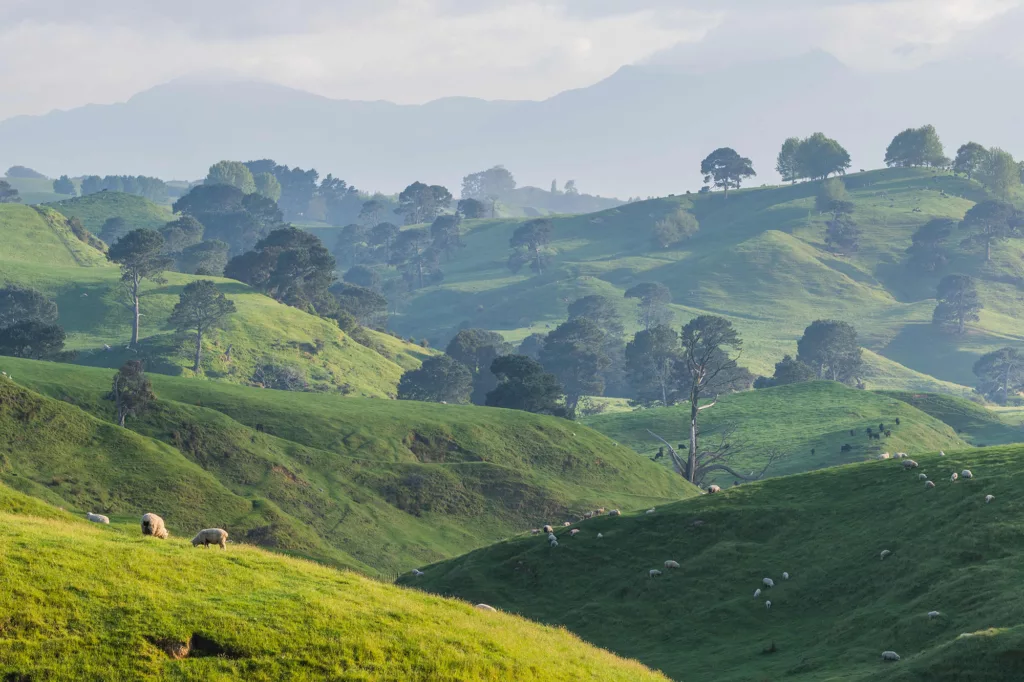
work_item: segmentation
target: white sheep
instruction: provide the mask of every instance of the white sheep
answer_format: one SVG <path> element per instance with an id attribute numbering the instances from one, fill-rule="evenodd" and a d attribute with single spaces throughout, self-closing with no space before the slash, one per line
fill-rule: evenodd
<path id="1" fill-rule="evenodd" d="M 995 499 L 993 495 L 989 494 L 990 495 L 986 495 L 985 500 L 986 503 L 990 503 L 991 501 Z"/>
<path id="2" fill-rule="evenodd" d="M 86 515 L 88 521 L 96 523 L 105 524 L 109 524 L 110 522 L 109 518 L 105 515 L 97 514 L 89 512 Z"/>
<path id="3" fill-rule="evenodd" d="M 602 533 L 598 533 L 596 537 L 599 539 L 604 537 Z"/>
<path id="4" fill-rule="evenodd" d="M 621 514 L 620 510 L 616 509 L 611 509 L 613 510 L 609 511 L 609 516 L 616 516 L 621 515 Z"/>
<path id="5" fill-rule="evenodd" d="M 208 528 L 200 531 L 191 541 L 194 547 L 202 544 L 206 549 L 211 544 L 219 545 L 222 549 L 226 549 L 226 542 L 228 537 L 228 533 L 222 529 L 216 528 Z"/>
<path id="6" fill-rule="evenodd" d="M 935 484 L 934 482 L 929 480 L 930 481 L 926 481 L 925 485 L 926 489 L 928 489 L 935 488 Z"/>
<path id="7" fill-rule="evenodd" d="M 418 569 L 414 569 L 411 571 L 413 576 L 418 577 L 425 575 L 426 574 L 422 571 Z"/>
<path id="8" fill-rule="evenodd" d="M 919 480 L 926 481 L 924 480 L 928 480 L 927 474 L 923 473 L 919 474 Z"/>
<path id="9" fill-rule="evenodd" d="M 565 521 L 567 522 L 563 522 L 563 527 L 567 527 L 571 526 L 571 522 Z"/>
<path id="10" fill-rule="evenodd" d="M 774 581 L 770 578 L 765 577 L 762 581 L 764 586 L 770 588 L 774 587 Z"/>
<path id="11" fill-rule="evenodd" d="M 533 528 L 535 529 L 531 529 L 531 535 L 537 535 L 540 533 L 540 529 Z"/>
<path id="12" fill-rule="evenodd" d="M 959 477 L 957 473 L 953 472 L 950 478 L 950 481 L 955 483 L 958 479 Z"/>
<path id="13" fill-rule="evenodd" d="M 759 588 L 755 590 L 754 594 L 754 598 L 758 598 L 761 594 L 762 592 L 760 588 Z"/>
<path id="14" fill-rule="evenodd" d="M 160 516 L 152 513 L 147 513 L 142 516 L 141 523 L 142 534 L 156 537 L 160 539 L 166 539 L 169 534 L 165 526 L 164 521 Z"/>
<path id="15" fill-rule="evenodd" d="M 556 536 L 552 533 L 550 534 L 549 534 L 547 538 L 549 542 L 555 541 L 557 540 Z"/>
<path id="16" fill-rule="evenodd" d="M 971 471 L 966 469 L 965 469 L 960 474 L 962 478 L 967 479 L 972 479 L 973 475 Z"/>
<path id="17" fill-rule="evenodd" d="M 896 653 L 892 651 L 884 651 L 882 654 L 882 661 L 900 661 L 900 656 Z"/>
<path id="18" fill-rule="evenodd" d="M 940 455 L 942 456 L 946 456 L 946 453 L 944 451 L 940 450 Z"/>
<path id="19" fill-rule="evenodd" d="M 882 550 L 880 554 L 880 559 L 883 560 L 892 553 L 891 552 L 890 550 L 886 549 L 887 550 Z"/>
<path id="20" fill-rule="evenodd" d="M 883 453 L 879 455 L 878 459 L 881 460 L 887 460 L 891 458 L 891 454 L 889 453 Z"/>
<path id="21" fill-rule="evenodd" d="M 788 580 L 790 576 L 789 576 L 788 572 L 783 572 L 782 576 L 784 580 Z"/>
<path id="22" fill-rule="evenodd" d="M 899 452 L 897 453 L 896 454 L 896 458 L 900 459 L 904 459 L 908 456 L 907 453 Z"/>
<path id="23" fill-rule="evenodd" d="M 940 612 L 938 611 L 929 611 L 927 615 L 929 619 L 933 619 L 940 616 Z"/>
<path id="24" fill-rule="evenodd" d="M 544 532 L 549 534 L 553 533 L 553 527 L 550 525 L 544 525 L 542 529 L 543 531 Z"/>
<path id="25" fill-rule="evenodd" d="M 721 492 L 721 490 L 720 486 L 716 485 L 712 485 L 708 487 L 707 491 L 709 494 L 713 494 Z"/>
<path id="26" fill-rule="evenodd" d="M 770 610 L 772 605 L 772 603 L 770 600 L 766 600 L 765 604 L 766 610 Z"/>
<path id="27" fill-rule="evenodd" d="M 650 508 L 652 509 L 648 509 L 645 513 L 647 514 L 651 514 L 655 513 L 655 508 Z"/>
<path id="28" fill-rule="evenodd" d="M 586 521 L 590 519 L 594 516 L 594 512 L 590 511 L 584 513 L 583 517 Z"/>
<path id="29" fill-rule="evenodd" d="M 903 467 L 908 470 L 914 468 L 918 468 L 918 463 L 911 459 L 905 459 L 902 463 Z"/>
<path id="30" fill-rule="evenodd" d="M 549 546 L 553 548 L 558 546 L 559 543 L 558 543 L 557 539 L 553 539 L 549 541 Z"/>
<path id="31" fill-rule="evenodd" d="M 667 560 L 663 563 L 666 569 L 676 569 L 680 568 L 679 563 L 673 560 Z"/>
<path id="32" fill-rule="evenodd" d="M 578 534 L 581 531 L 578 529 L 572 529 L 570 532 L 570 536 L 574 536 Z"/>
<path id="33" fill-rule="evenodd" d="M 649 577 L 653 578 L 662 575 L 662 571 L 661 571 L 657 569 L 651 569 L 649 572 Z"/>
<path id="34" fill-rule="evenodd" d="M 496 612 L 497 610 L 493 607 L 483 603 L 475 604 L 474 608 L 478 610 L 489 612 Z"/>

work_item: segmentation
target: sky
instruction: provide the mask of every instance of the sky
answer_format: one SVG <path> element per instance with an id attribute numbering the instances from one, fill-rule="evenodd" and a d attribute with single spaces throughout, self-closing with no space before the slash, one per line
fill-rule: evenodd
<path id="1" fill-rule="evenodd" d="M 703 69 L 741 61 L 786 56 L 812 49 L 825 49 L 854 69 L 887 70 L 912 67 L 968 48 L 978 27 L 997 25 L 1006 11 L 1022 17 L 1023 0 L 587 0 L 288 0 L 174 0 L 0 0 L 0 118 L 123 101 L 140 91 L 175 78 L 211 72 L 265 80 L 335 98 L 417 103 L 447 96 L 471 96 L 489 99 L 542 99 L 567 89 L 587 86 L 632 63 Z"/>

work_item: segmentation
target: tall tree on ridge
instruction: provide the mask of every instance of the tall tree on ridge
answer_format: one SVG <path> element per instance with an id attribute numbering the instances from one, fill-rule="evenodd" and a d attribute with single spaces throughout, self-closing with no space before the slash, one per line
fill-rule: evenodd
<path id="1" fill-rule="evenodd" d="M 130 344 L 134 346 L 139 343 L 140 309 L 140 292 L 142 280 L 146 279 L 156 282 L 163 282 L 162 274 L 174 261 L 163 253 L 164 238 L 155 230 L 137 229 L 126 234 L 109 248 L 107 259 L 121 266 L 121 280 L 127 299 L 127 304 L 132 313 L 132 334 Z"/>

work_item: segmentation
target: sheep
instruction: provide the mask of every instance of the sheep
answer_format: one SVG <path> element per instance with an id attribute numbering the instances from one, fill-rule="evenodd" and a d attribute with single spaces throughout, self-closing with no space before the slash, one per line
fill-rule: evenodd
<path id="1" fill-rule="evenodd" d="M 964 479 L 972 479 L 973 475 L 971 471 L 966 469 L 961 472 L 960 476 Z"/>
<path id="2" fill-rule="evenodd" d="M 907 470 L 918 467 L 918 463 L 911 459 L 905 459 L 902 463 L 903 467 Z"/>
<path id="3" fill-rule="evenodd" d="M 164 521 L 160 516 L 152 513 L 147 513 L 142 516 L 141 523 L 142 534 L 156 537 L 160 539 L 166 539 L 169 534 L 165 526 Z"/>
<path id="4" fill-rule="evenodd" d="M 920 474 L 919 475 L 919 480 L 924 481 L 928 480 L 927 474 L 923 473 L 922 473 Z"/>
<path id="5" fill-rule="evenodd" d="M 764 586 L 770 588 L 774 587 L 774 582 L 772 579 L 766 577 L 762 580 Z"/>
<path id="6" fill-rule="evenodd" d="M 759 588 L 755 590 L 754 594 L 754 598 L 758 598 L 761 594 L 762 590 Z"/>
<path id="7" fill-rule="evenodd" d="M 765 604 L 766 610 L 770 610 L 772 605 L 772 603 L 770 600 L 766 600 Z"/>
<path id="8" fill-rule="evenodd" d="M 552 533 L 548 535 L 547 538 L 549 542 L 558 540 L 557 539 L 556 536 Z"/>
<path id="9" fill-rule="evenodd" d="M 550 525 L 544 525 L 542 528 L 543 532 L 550 534 L 553 533 L 553 527 Z"/>
<path id="10" fill-rule="evenodd" d="M 578 529 L 572 529 L 570 532 L 570 536 L 574 536 L 578 534 L 581 531 Z"/>
<path id="11" fill-rule="evenodd" d="M 655 508 L 651 508 L 646 511 L 645 514 L 652 514 L 656 512 Z"/>
<path id="12" fill-rule="evenodd" d="M 935 487 L 935 483 L 934 482 L 929 480 L 930 481 L 926 481 L 925 485 L 926 489 L 930 489 Z"/>
<path id="13" fill-rule="evenodd" d="M 105 515 L 97 514 L 89 512 L 86 515 L 88 521 L 96 523 L 105 524 L 109 524 L 110 522 L 109 518 Z"/>
<path id="14" fill-rule="evenodd" d="M 601 515 L 605 513 L 605 508 L 597 508 L 599 509 L 595 510 L 595 515 Z"/>
<path id="15" fill-rule="evenodd" d="M 658 576 L 662 575 L 662 571 L 661 571 L 657 569 L 651 569 L 649 572 L 649 577 L 654 578 Z"/>
<path id="16" fill-rule="evenodd" d="M 790 576 L 789 576 L 788 572 L 783 572 L 782 576 L 784 580 L 788 580 Z"/>
<path id="17" fill-rule="evenodd" d="M 880 559 L 883 560 L 892 553 L 891 552 L 890 550 L 886 549 L 887 550 L 882 550 L 880 554 Z"/>
<path id="18" fill-rule="evenodd" d="M 426 574 L 422 571 L 418 569 L 413 569 L 411 572 L 413 576 L 418 577 L 425 575 Z"/>
<path id="19" fill-rule="evenodd" d="M 946 453 L 944 451 L 940 450 L 940 456 L 946 456 Z"/>
<path id="20" fill-rule="evenodd" d="M 583 517 L 586 521 L 590 519 L 594 516 L 594 512 L 590 511 L 584 513 Z"/>
<path id="21" fill-rule="evenodd" d="M 228 533 L 222 529 L 216 528 L 208 528 L 200 531 L 191 541 L 194 547 L 202 544 L 207 550 L 210 544 L 214 544 L 219 545 L 222 549 L 226 549 L 226 542 L 228 537 Z"/>
<path id="22" fill-rule="evenodd" d="M 889 453 L 883 453 L 879 455 L 878 459 L 881 460 L 887 460 L 891 458 L 891 454 Z"/>
<path id="23" fill-rule="evenodd" d="M 571 522 L 566 521 L 566 522 L 563 523 L 563 527 L 567 527 L 571 526 Z"/>
<path id="24" fill-rule="evenodd" d="M 679 563 L 673 560 L 667 560 L 663 563 L 666 569 L 676 569 L 680 568 Z"/>
<path id="25" fill-rule="evenodd" d="M 602 533 L 598 533 L 596 537 L 599 539 L 604 537 Z"/>
<path id="26" fill-rule="evenodd" d="M 940 616 L 940 612 L 938 611 L 929 611 L 927 615 L 929 619 L 933 619 Z"/>
<path id="27" fill-rule="evenodd" d="M 558 543 L 557 539 L 553 539 L 549 541 L 549 546 L 553 548 L 558 546 L 559 543 Z"/>
<path id="28" fill-rule="evenodd" d="M 882 654 L 882 661 L 890 661 L 895 662 L 900 660 L 900 656 L 896 653 L 892 651 L 883 651 Z"/>
<path id="29" fill-rule="evenodd" d="M 989 494 L 990 495 L 986 495 L 985 500 L 986 503 L 990 503 L 991 501 L 995 499 L 993 495 Z"/>
<path id="30" fill-rule="evenodd" d="M 712 485 L 708 487 L 707 491 L 709 494 L 713 494 L 721 492 L 721 490 L 720 486 L 716 485 Z"/>
<path id="31" fill-rule="evenodd" d="M 621 511 L 617 509 L 613 509 L 609 512 L 609 516 L 616 516 L 621 515 Z"/>
<path id="32" fill-rule="evenodd" d="M 900 459 L 904 459 L 908 457 L 907 453 L 899 452 L 897 454 L 896 452 L 896 457 Z"/>
<path id="33" fill-rule="evenodd" d="M 537 529 L 535 528 L 530 530 L 531 535 L 537 535 L 540 533 L 540 529 Z"/>
<path id="34" fill-rule="evenodd" d="M 483 603 L 475 604 L 474 608 L 478 610 L 489 612 L 496 612 L 497 610 L 493 607 Z"/>
<path id="35" fill-rule="evenodd" d="M 959 476 L 956 472 L 953 472 L 950 478 L 950 481 L 954 483 L 958 480 Z"/>

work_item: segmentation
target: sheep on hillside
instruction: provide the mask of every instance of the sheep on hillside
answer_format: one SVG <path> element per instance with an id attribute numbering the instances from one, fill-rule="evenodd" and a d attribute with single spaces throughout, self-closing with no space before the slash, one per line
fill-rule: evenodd
<path id="1" fill-rule="evenodd" d="M 918 467 L 918 463 L 911 459 L 904 459 L 902 463 L 903 467 L 907 470 Z"/>
<path id="2" fill-rule="evenodd" d="M 650 508 L 652 509 L 649 509 L 644 513 L 648 514 L 652 514 L 656 512 L 655 508 Z"/>
<path id="3" fill-rule="evenodd" d="M 571 522 L 566 521 L 566 522 L 563 523 L 563 527 L 567 527 L 571 526 Z"/>
<path id="4" fill-rule="evenodd" d="M 413 569 L 411 572 L 413 576 L 418 577 L 425 575 L 426 574 L 422 571 L 418 569 Z"/>
<path id="5" fill-rule="evenodd" d="M 774 581 L 770 578 L 765 577 L 762 581 L 764 586 L 770 588 L 774 587 Z"/>
<path id="6" fill-rule="evenodd" d="M 662 575 L 662 571 L 661 571 L 657 569 L 651 569 L 649 572 L 649 577 L 653 578 Z"/>
<path id="7" fill-rule="evenodd" d="M 570 532 L 570 536 L 574 536 L 578 534 L 581 531 L 578 529 L 572 529 Z"/>
<path id="8" fill-rule="evenodd" d="M 612 509 L 609 513 L 610 516 L 616 516 L 621 515 L 621 514 L 620 510 L 616 509 Z"/>
<path id="9" fill-rule="evenodd" d="M 666 560 L 664 563 L 665 568 L 670 569 L 676 569 L 681 568 L 677 561 L 671 560 Z"/>
<path id="10" fill-rule="evenodd" d="M 109 518 L 105 515 L 97 514 L 89 512 L 86 515 L 88 521 L 96 523 L 105 524 L 109 524 L 110 522 Z"/>
<path id="11" fill-rule="evenodd" d="M 934 482 L 929 480 L 930 481 L 926 481 L 925 485 L 926 489 L 930 489 L 935 487 L 935 483 Z"/>
<path id="12" fill-rule="evenodd" d="M 194 547 L 202 544 L 206 549 L 211 544 L 219 545 L 222 549 L 226 549 L 226 542 L 228 537 L 228 533 L 222 529 L 216 528 L 208 528 L 200 531 L 191 541 Z"/>
<path id="13" fill-rule="evenodd" d="M 708 487 L 707 492 L 710 494 L 718 493 L 722 491 L 721 490 L 720 486 L 716 485 L 712 485 Z"/>
<path id="14" fill-rule="evenodd" d="M 156 537 L 160 539 L 166 539 L 169 534 L 165 526 L 164 521 L 160 516 L 152 513 L 145 513 L 141 519 L 141 524 L 142 534 Z"/>
<path id="15" fill-rule="evenodd" d="M 584 513 L 583 517 L 586 521 L 590 519 L 594 516 L 594 512 L 590 511 Z"/>
<path id="16" fill-rule="evenodd" d="M 772 603 L 770 600 L 766 600 L 765 605 L 766 609 L 769 610 L 771 609 Z"/>
<path id="17" fill-rule="evenodd" d="M 926 481 L 924 480 L 928 480 L 927 474 L 923 473 L 919 474 L 919 480 Z"/>
<path id="18" fill-rule="evenodd" d="M 605 508 L 598 508 L 598 509 L 594 511 L 595 515 L 601 515 L 605 513 Z"/>
<path id="19" fill-rule="evenodd" d="M 879 455 L 878 459 L 881 460 L 887 460 L 891 458 L 891 454 L 889 453 L 883 453 Z"/>
<path id="20" fill-rule="evenodd" d="M 882 661 L 900 661 L 900 656 L 896 653 L 892 651 L 884 651 L 882 654 Z"/>
<path id="21" fill-rule="evenodd" d="M 532 535 L 537 535 L 540 533 L 540 529 L 535 528 L 530 530 L 531 534 Z"/>
<path id="22" fill-rule="evenodd" d="M 995 499 L 993 495 L 989 494 L 990 495 L 986 495 L 985 500 L 986 503 L 989 503 Z"/>
<path id="23" fill-rule="evenodd" d="M 973 475 L 971 471 L 966 469 L 965 469 L 960 474 L 962 478 L 967 479 L 972 479 Z"/>
<path id="24" fill-rule="evenodd" d="M 548 535 L 547 538 L 549 542 L 555 541 L 557 540 L 556 536 L 552 533 Z"/>
<path id="25" fill-rule="evenodd" d="M 596 537 L 599 539 L 604 537 L 602 533 L 598 533 Z"/>
<path id="26" fill-rule="evenodd" d="M 933 619 L 940 616 L 941 615 L 939 611 L 929 611 L 927 615 L 929 619 Z"/>
<path id="27" fill-rule="evenodd" d="M 958 479 L 959 477 L 957 473 L 953 472 L 950 478 L 950 481 L 955 483 Z"/>
<path id="28" fill-rule="evenodd" d="M 543 532 L 550 534 L 553 532 L 553 527 L 550 525 L 544 525 L 542 528 Z"/>
<path id="29" fill-rule="evenodd" d="M 782 576 L 784 580 L 788 580 L 790 576 L 789 576 L 788 572 L 783 572 Z"/>
<path id="30" fill-rule="evenodd" d="M 886 549 L 887 550 L 882 550 L 880 554 L 880 559 L 883 560 L 892 553 L 891 552 L 890 550 Z"/>
<path id="31" fill-rule="evenodd" d="M 549 546 L 553 548 L 558 546 L 559 543 L 558 543 L 557 539 L 551 539 L 549 542 Z"/>

